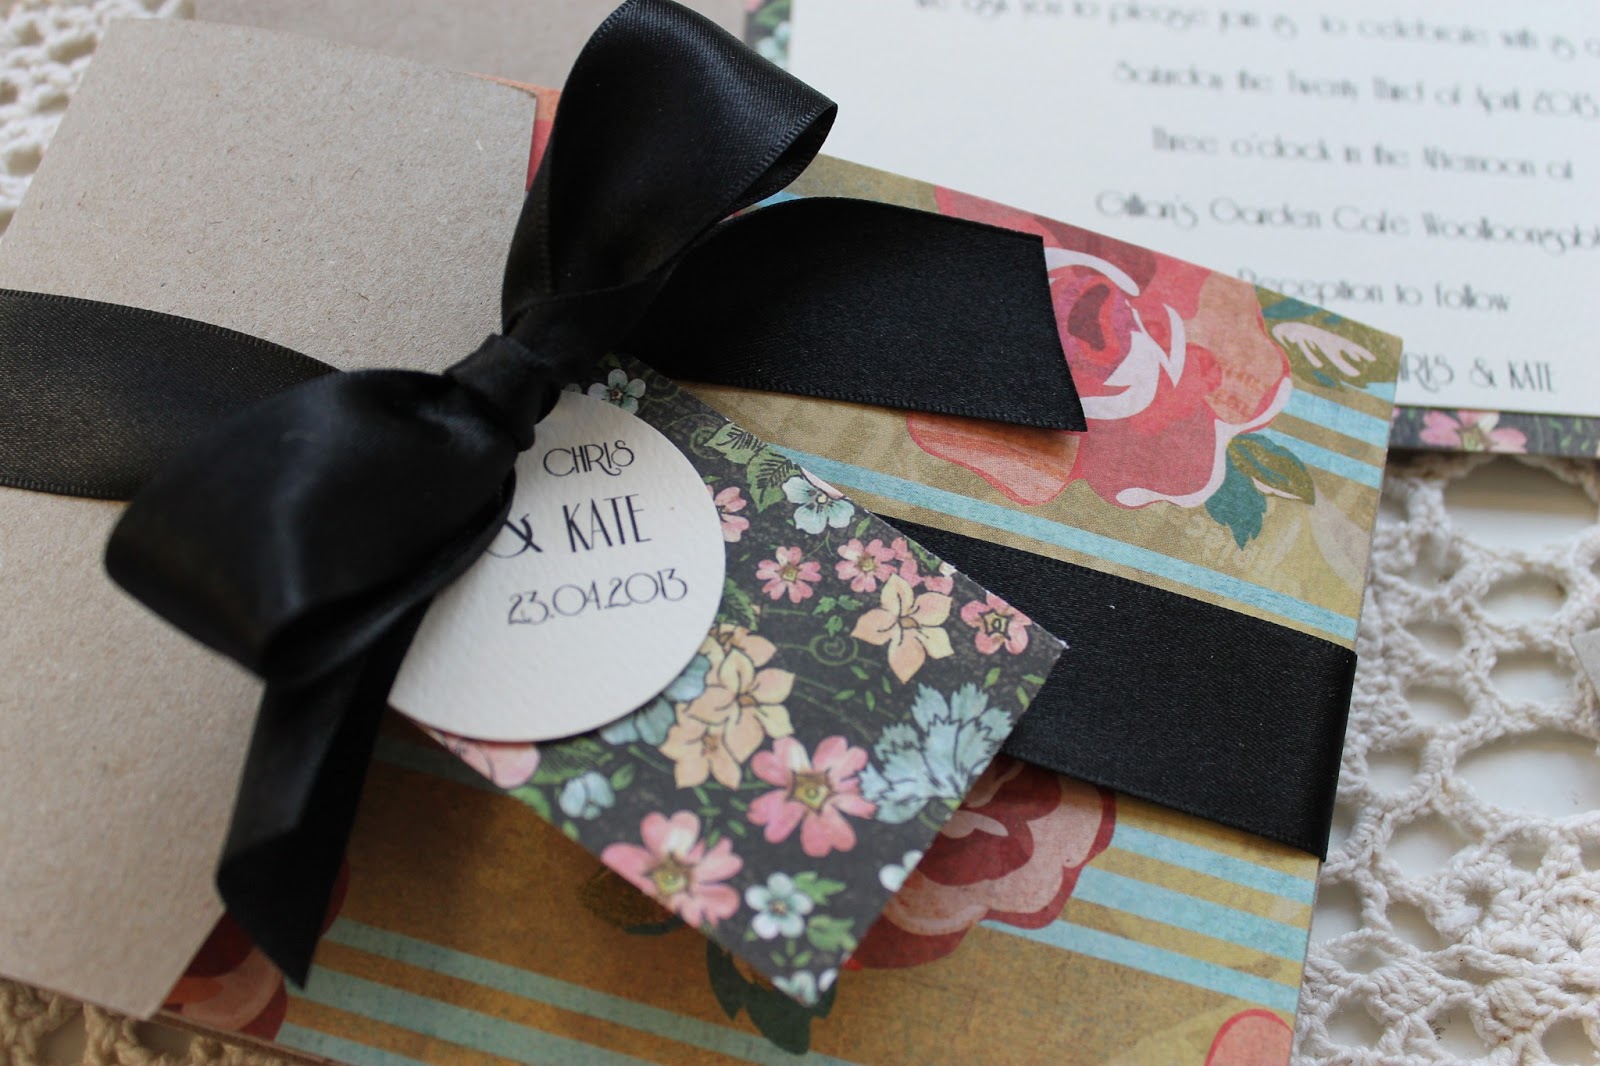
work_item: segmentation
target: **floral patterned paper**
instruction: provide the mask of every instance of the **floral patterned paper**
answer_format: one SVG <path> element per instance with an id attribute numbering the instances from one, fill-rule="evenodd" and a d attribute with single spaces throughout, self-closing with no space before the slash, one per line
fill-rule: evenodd
<path id="1" fill-rule="evenodd" d="M 1048 504 L 1079 480 L 1111 506 L 1132 509 L 1160 503 L 1201 510 L 1229 532 L 1241 551 L 1260 534 L 1269 496 L 1309 504 L 1315 495 L 1311 473 L 1295 454 L 1262 433 L 1285 408 L 1293 391 L 1288 349 L 1339 366 L 1341 378 L 1356 379 L 1376 360 L 1371 352 L 1310 322 L 1273 320 L 1270 331 L 1254 290 L 1210 270 L 943 187 L 934 190 L 940 212 L 1035 234 L 1044 241 L 1050 284 L 1064 345 L 1092 432 L 1085 434 L 1020 433 L 1008 427 L 947 415 L 911 414 L 907 424 L 911 438 L 926 453 L 960 465 L 977 474 L 1014 503 L 1028 508 Z"/>
<path id="2" fill-rule="evenodd" d="M 1063 644 L 993 593 L 985 590 L 765 444 L 640 364 L 619 359 L 584 390 L 640 416 L 682 448 L 701 473 L 721 516 L 728 577 L 717 619 L 689 665 L 655 700 L 596 732 L 541 745 L 482 742 L 434 733 L 455 755 L 599 856 L 607 866 L 689 926 L 700 929 L 800 1003 L 819 1003 L 862 938 L 989 764 L 1063 650 Z"/>
<path id="3" fill-rule="evenodd" d="M 1402 407 L 1396 408 L 1390 447 L 1453 451 L 1528 454 L 1594 458 L 1600 456 L 1600 418 L 1509 412 Z"/>

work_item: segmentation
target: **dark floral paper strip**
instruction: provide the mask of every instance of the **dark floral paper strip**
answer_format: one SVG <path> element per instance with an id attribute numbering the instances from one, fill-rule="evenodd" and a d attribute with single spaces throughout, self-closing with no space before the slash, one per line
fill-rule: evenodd
<path id="1" fill-rule="evenodd" d="M 700 929 L 800 1003 L 818 1004 L 864 935 L 991 761 L 1064 649 L 1061 643 L 1008 604 L 665 379 L 637 363 L 617 360 L 586 391 L 641 417 L 682 448 L 701 474 L 721 516 L 728 570 L 719 615 L 689 666 L 649 704 L 596 732 L 542 745 L 490 744 L 436 734 L 452 751 L 529 806 L 686 924 Z"/>

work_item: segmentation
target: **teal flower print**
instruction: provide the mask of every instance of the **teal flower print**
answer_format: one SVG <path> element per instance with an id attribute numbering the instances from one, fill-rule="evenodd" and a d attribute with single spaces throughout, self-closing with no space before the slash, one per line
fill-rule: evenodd
<path id="1" fill-rule="evenodd" d="M 622 369 L 613 369 L 609 374 L 605 383 L 595 383 L 590 386 L 587 393 L 589 396 L 612 404 L 631 414 L 637 413 L 640 399 L 645 395 L 646 385 L 642 379 L 632 378 Z"/>
<path id="2" fill-rule="evenodd" d="M 973 683 L 960 687 L 949 699 L 927 685 L 921 685 L 912 706 L 913 723 L 899 722 L 886 727 L 874 747 L 875 764 L 863 769 L 859 778 L 862 796 L 878 805 L 877 819 L 894 824 L 905 823 L 918 815 L 929 802 L 940 802 L 953 811 L 998 750 L 1011 728 L 1009 718 L 1002 709 L 989 707 L 986 694 Z"/>
<path id="3" fill-rule="evenodd" d="M 899 892 L 912 871 L 924 856 L 921 850 L 912 850 L 905 853 L 899 863 L 889 863 L 881 867 L 879 873 L 879 881 L 885 889 L 892 893 Z"/>
<path id="4" fill-rule="evenodd" d="M 615 793 L 608 779 L 598 772 L 590 771 L 566 782 L 559 795 L 558 802 L 561 809 L 569 818 L 590 820 L 596 818 L 615 804 Z"/>
<path id="5" fill-rule="evenodd" d="M 823 994 L 832 986 L 837 977 L 837 968 L 829 968 L 815 975 L 808 971 L 801 970 L 788 975 L 773 976 L 772 980 L 775 986 L 803 1004 L 808 1006 L 815 1005 Z"/>
<path id="6" fill-rule="evenodd" d="M 655 748 L 662 744 L 676 719 L 675 704 L 693 701 L 705 692 L 710 660 L 703 654 L 696 654 L 681 674 L 651 703 L 604 727 L 599 732 L 600 738 L 609 744 L 617 746 L 640 742 Z"/>
<path id="7" fill-rule="evenodd" d="M 844 499 L 838 490 L 807 473 L 790 477 L 783 483 L 782 490 L 790 503 L 798 505 L 794 517 L 794 525 L 805 533 L 820 535 L 825 527 L 844 528 L 854 516 L 855 506 L 849 501 Z"/>
<path id="8" fill-rule="evenodd" d="M 814 908 L 814 901 L 798 888 L 792 878 L 782 873 L 775 873 L 768 877 L 766 886 L 754 885 L 745 890 L 745 902 L 756 914 L 750 925 L 759 938 L 770 940 L 780 937 L 793 939 L 801 936 L 805 928 L 806 917 Z"/>

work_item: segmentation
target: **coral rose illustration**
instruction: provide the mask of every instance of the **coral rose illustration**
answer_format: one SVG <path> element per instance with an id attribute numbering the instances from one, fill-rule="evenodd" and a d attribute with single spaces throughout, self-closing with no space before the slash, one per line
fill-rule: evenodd
<path id="1" fill-rule="evenodd" d="M 1293 1034 L 1289 1026 L 1277 1016 L 1265 1010 L 1253 1009 L 1233 1015 L 1219 1027 L 1205 1060 L 1205 1066 L 1274 1066 L 1288 1061 L 1292 1050 Z"/>
<path id="2" fill-rule="evenodd" d="M 1237 437 L 1267 425 L 1286 405 L 1291 391 L 1288 359 L 1268 335 L 1252 288 L 1230 278 L 1132 246 L 960 193 L 938 189 L 940 212 L 1036 234 L 1043 238 L 1060 335 L 1090 428 L 1085 435 L 1030 429 L 942 415 L 912 414 L 907 421 L 911 436 L 928 453 L 971 469 L 1016 503 L 1032 506 L 1050 502 L 1075 480 L 1083 480 L 1105 501 L 1133 509 L 1161 500 L 1185 507 L 1202 506 L 1223 484 L 1228 446 Z"/>
<path id="3" fill-rule="evenodd" d="M 1109 845 L 1116 818 L 1112 793 L 1001 755 L 988 767 L 862 941 L 851 963 L 870 969 L 918 966 L 949 955 L 979 921 L 994 920 L 1025 928 L 1042 928 L 1056 919 L 1070 897 L 1082 868 Z"/>

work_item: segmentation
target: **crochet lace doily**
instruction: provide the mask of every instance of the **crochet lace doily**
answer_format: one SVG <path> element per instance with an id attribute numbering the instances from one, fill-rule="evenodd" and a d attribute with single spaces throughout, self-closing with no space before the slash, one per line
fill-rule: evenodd
<path id="1" fill-rule="evenodd" d="M 1600 707 L 1569 643 L 1572 637 L 1600 626 L 1600 528 L 1595 525 L 1600 475 L 1594 462 L 1526 460 L 1516 469 L 1537 496 L 1582 495 L 1580 528 L 1545 539 L 1535 514 L 1514 545 L 1488 543 L 1467 531 L 1448 505 L 1449 491 L 1488 459 L 1438 456 L 1397 460 L 1388 469 L 1358 645 L 1360 660 L 1342 771 L 1334 848 L 1320 878 L 1318 913 L 1298 1017 L 1297 1066 L 1328 1062 L 1509 1064 L 1596 1061 L 1600 1040 L 1600 813 L 1584 780 L 1597 781 Z M 1551 804 L 1547 781 L 1558 772 L 1579 783 Z"/>
<path id="2" fill-rule="evenodd" d="M 1396 459 L 1388 471 L 1358 649 L 1361 658 L 1340 787 L 1335 843 L 1324 871 L 1299 1015 L 1295 1063 L 1484 1063 L 1595 1062 L 1600 1044 L 1600 811 L 1526 811 L 1505 788 L 1485 790 L 1487 759 L 1518 752 L 1532 788 L 1541 774 L 1540 757 L 1587 759 L 1583 770 L 1600 783 L 1600 712 L 1593 688 L 1581 679 L 1569 639 L 1600 624 L 1600 528 L 1592 523 L 1538 547 L 1487 544 L 1459 526 L 1447 505 L 1450 490 L 1485 460 L 1437 456 Z M 0 23 L 0 233 L 8 223 L 109 18 L 186 17 L 190 0 L 19 0 Z M 277 1062 L 272 1056 L 121 1017 L 0 980 L 0 1066 L 73 1062 L 149 1066 L 210 1062 L 249 1066 Z M 1526 460 L 1525 475 L 1600 504 L 1600 478 L 1593 463 Z M 1558 686 L 1531 700 L 1506 689 L 1508 677 L 1533 670 Z M 1506 613 L 1497 607 L 1529 596 L 1543 608 Z"/>

